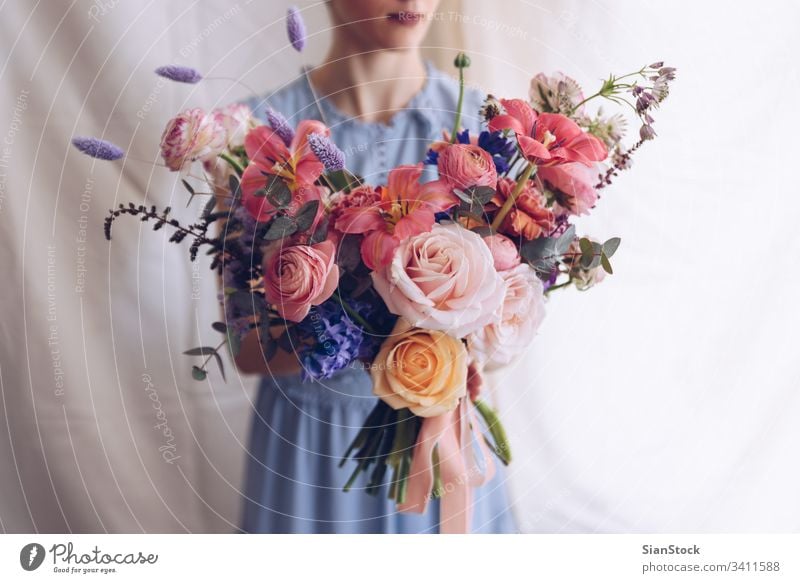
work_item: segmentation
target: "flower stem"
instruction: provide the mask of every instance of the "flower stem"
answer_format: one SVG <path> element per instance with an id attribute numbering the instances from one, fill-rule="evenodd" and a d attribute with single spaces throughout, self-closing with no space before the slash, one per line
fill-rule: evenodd
<path id="1" fill-rule="evenodd" d="M 458 132 L 460 127 L 462 114 L 463 102 L 465 89 L 464 70 L 463 62 L 458 59 L 456 60 L 459 70 L 459 96 L 458 100 L 455 120 L 450 142 L 452 144 L 456 142 Z M 459 63 L 463 63 L 460 66 Z"/>
<path id="2" fill-rule="evenodd" d="M 536 167 L 533 162 L 529 162 L 527 166 L 518 180 L 516 185 L 510 196 L 505 201 L 492 222 L 491 227 L 493 231 L 497 231 L 505 218 L 515 203 L 517 198 L 522 191 L 525 185 L 533 173 Z"/>
<path id="3" fill-rule="evenodd" d="M 335 290 L 334 295 L 340 302 L 343 308 L 354 321 L 364 328 L 365 331 L 374 335 L 376 332 L 369 323 L 348 304 L 340 294 L 338 290 Z"/>
<path id="4" fill-rule="evenodd" d="M 227 163 L 231 165 L 237 174 L 237 175 L 241 177 L 243 173 L 243 169 L 239 163 L 230 156 L 224 152 L 219 154 L 219 157 L 226 161 Z"/>

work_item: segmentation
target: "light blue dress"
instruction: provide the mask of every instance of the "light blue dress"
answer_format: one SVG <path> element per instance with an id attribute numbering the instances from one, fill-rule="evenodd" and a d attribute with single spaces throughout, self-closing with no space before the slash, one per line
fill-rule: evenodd
<path id="1" fill-rule="evenodd" d="M 425 514 L 397 513 L 394 502 L 387 497 L 388 485 L 375 496 L 364 492 L 365 476 L 346 493 L 341 490 L 356 464 L 351 461 L 339 468 L 340 459 L 375 404 L 368 372 L 358 368 L 347 368 L 324 382 L 302 382 L 298 376 L 264 377 L 260 383 L 250 434 L 241 531 L 260 533 L 438 533 L 439 502 L 434 499 Z M 324 96 L 315 96 L 304 75 L 275 93 L 251 97 L 247 102 L 262 120 L 267 105 L 280 112 L 294 125 L 302 119 L 323 119 L 332 130 L 333 138 L 346 155 L 348 169 L 376 185 L 385 182 L 388 170 L 397 165 L 422 162 L 431 141 L 441 138 L 442 129 L 452 129 L 458 94 L 457 83 L 426 61 L 427 81 L 405 109 L 395 114 L 389 123 L 367 123 L 343 114 Z M 472 532 L 489 533 L 517 532 L 506 494 L 505 472 L 497 460 L 498 471 L 493 480 L 474 491 Z M 482 95 L 470 90 L 465 97 L 462 124 L 477 136 Z M 435 168 L 429 168 L 423 178 L 435 179 Z"/>

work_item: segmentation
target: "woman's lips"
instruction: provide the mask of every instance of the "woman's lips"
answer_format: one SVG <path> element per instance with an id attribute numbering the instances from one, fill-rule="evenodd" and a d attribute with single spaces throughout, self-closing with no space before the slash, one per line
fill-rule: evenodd
<path id="1" fill-rule="evenodd" d="M 394 23 L 406 26 L 414 26 L 424 21 L 425 17 L 425 13 L 411 12 L 398 12 L 396 13 L 392 13 L 387 16 L 388 20 Z"/>

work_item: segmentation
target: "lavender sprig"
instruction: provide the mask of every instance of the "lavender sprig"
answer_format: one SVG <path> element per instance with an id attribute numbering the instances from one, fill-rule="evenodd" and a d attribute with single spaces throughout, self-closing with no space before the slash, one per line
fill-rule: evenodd
<path id="1" fill-rule="evenodd" d="M 295 136 L 295 133 L 291 126 L 282 114 L 270 108 L 266 112 L 267 121 L 274 131 L 281 139 L 288 148 Z"/>
<path id="2" fill-rule="evenodd" d="M 111 142 L 97 138 L 76 136 L 71 141 L 74 147 L 83 153 L 91 157 L 104 160 L 111 161 L 119 159 L 123 157 L 125 153 L 122 149 Z"/>
<path id="3" fill-rule="evenodd" d="M 313 153 L 322 162 L 327 172 L 333 172 L 343 170 L 345 166 L 345 154 L 330 139 L 323 135 L 318 133 L 311 133 L 307 138 L 309 146 Z"/>
<path id="4" fill-rule="evenodd" d="M 160 76 L 176 82 L 191 84 L 197 84 L 203 77 L 201 73 L 195 69 L 190 67 L 177 65 L 167 65 L 159 67 L 155 71 L 155 73 Z"/>
<path id="5" fill-rule="evenodd" d="M 301 53 L 304 48 L 306 39 L 306 28 L 299 9 L 295 6 L 290 6 L 287 11 L 287 35 L 294 49 Z"/>

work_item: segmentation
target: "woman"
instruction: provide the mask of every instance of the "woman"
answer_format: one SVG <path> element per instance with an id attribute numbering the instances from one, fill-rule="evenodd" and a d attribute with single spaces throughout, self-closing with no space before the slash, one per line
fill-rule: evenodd
<path id="1" fill-rule="evenodd" d="M 434 500 L 424 515 L 397 512 L 385 489 L 375 497 L 364 493 L 361 480 L 347 494 L 341 490 L 353 469 L 352 463 L 340 468 L 338 462 L 375 403 L 368 371 L 349 367 L 325 382 L 301 382 L 299 360 L 292 354 L 282 352 L 265 366 L 255 332 L 246 337 L 236 363 L 242 372 L 262 374 L 250 440 L 242 528 L 244 532 L 301 533 L 421 533 L 438 531 L 439 502 Z M 323 64 L 267 98 L 252 97 L 248 104 L 262 118 L 267 106 L 279 111 L 295 125 L 300 119 L 321 119 L 331 128 L 334 141 L 346 152 L 348 169 L 372 184 L 384 183 L 392 166 L 421 162 L 431 141 L 441 138 L 441 130 L 452 126 L 458 97 L 458 85 L 421 58 L 419 47 L 437 8 L 438 0 L 411 1 L 391 0 L 331 0 L 328 5 L 334 25 L 333 43 Z M 508 505 L 502 471 L 493 480 L 475 491 L 471 532 L 511 532 L 515 529 Z M 468 91 L 464 101 L 463 126 L 477 133 L 482 96 Z"/>

